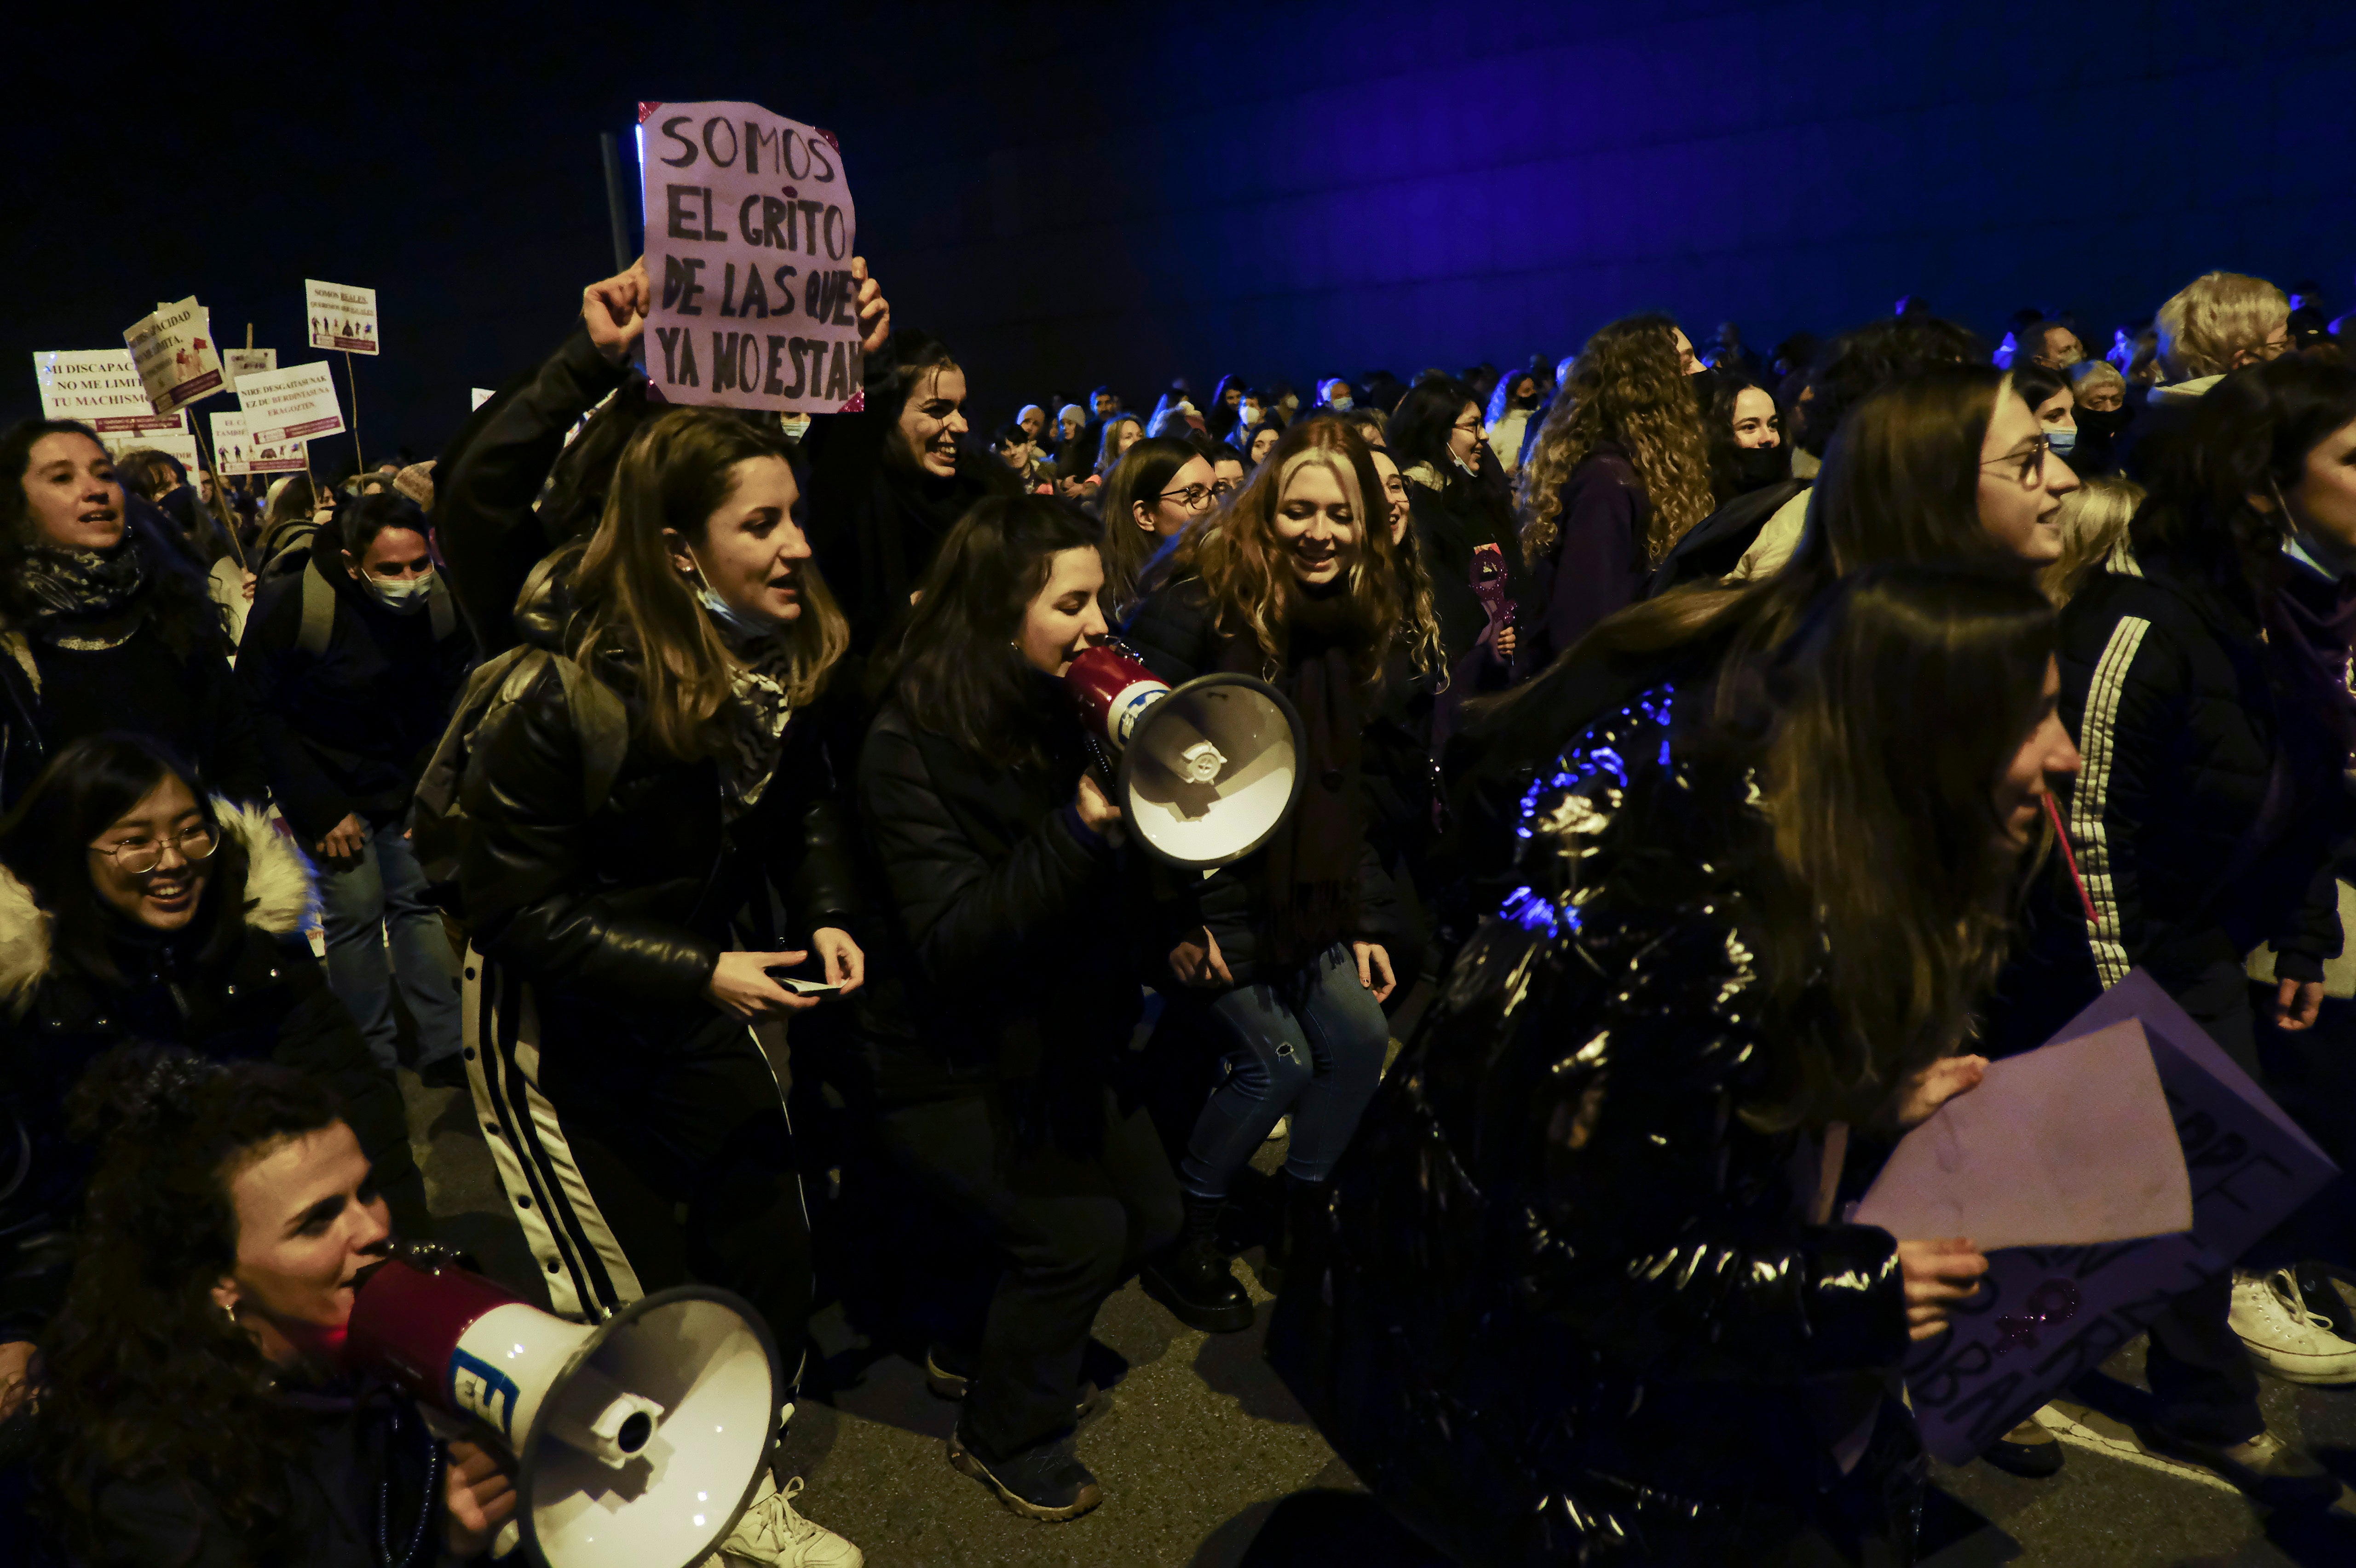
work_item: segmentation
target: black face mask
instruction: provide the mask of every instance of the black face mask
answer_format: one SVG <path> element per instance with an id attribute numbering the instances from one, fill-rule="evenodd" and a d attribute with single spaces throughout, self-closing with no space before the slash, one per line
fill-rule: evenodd
<path id="1" fill-rule="evenodd" d="M 2093 411 L 2079 407 L 2075 415 L 2082 443 L 2089 439 L 2106 443 L 2115 440 L 2132 421 L 2134 414 L 2133 407 L 2125 406 L 2114 411 Z"/>
<path id="2" fill-rule="evenodd" d="M 1748 493 L 1790 478 L 1791 452 L 1789 446 L 1780 443 L 1771 447 L 1740 448 L 1737 450 L 1736 475 L 1740 491 Z"/>

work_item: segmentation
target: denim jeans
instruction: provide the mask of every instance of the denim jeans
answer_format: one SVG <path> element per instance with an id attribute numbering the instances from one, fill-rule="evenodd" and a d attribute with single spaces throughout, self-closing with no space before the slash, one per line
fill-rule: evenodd
<path id="1" fill-rule="evenodd" d="M 1372 992 L 1360 983 L 1352 949 L 1338 943 L 1303 968 L 1275 982 L 1241 986 L 1211 1002 L 1209 1012 L 1232 1043 L 1222 1058 L 1221 1079 L 1194 1127 L 1179 1173 L 1182 1190 L 1199 1199 L 1219 1199 L 1288 1109 L 1293 1115 L 1286 1172 L 1301 1180 L 1323 1181 L 1347 1144 L 1380 1080 L 1388 1038 L 1387 1020 Z"/>
<path id="2" fill-rule="evenodd" d="M 414 851 L 398 821 L 369 825 L 359 861 L 346 870 L 319 867 L 328 985 L 354 1018 L 373 1056 L 389 1069 L 396 1064 L 396 1028 L 391 992 L 396 978 L 419 1035 L 417 1064 L 421 1067 L 453 1055 L 462 1048 L 462 1027 L 456 960 L 438 910 L 424 900 L 425 881 Z"/>

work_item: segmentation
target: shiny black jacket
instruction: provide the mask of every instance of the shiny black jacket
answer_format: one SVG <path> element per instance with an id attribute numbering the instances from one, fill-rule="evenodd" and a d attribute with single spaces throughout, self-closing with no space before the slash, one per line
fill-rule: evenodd
<path id="1" fill-rule="evenodd" d="M 677 1037 L 683 1017 L 699 1023 L 707 1016 L 703 991 L 722 951 L 759 942 L 798 946 L 814 928 L 848 926 L 857 904 L 831 736 L 833 711 L 824 702 L 796 713 L 786 730 L 776 773 L 755 810 L 724 825 L 718 770 L 712 759 L 680 762 L 638 737 L 643 710 L 631 662 L 612 656 L 593 669 L 629 709 L 633 737 L 609 794 L 592 808 L 583 795 L 584 748 L 557 670 L 551 664 L 498 722 L 485 725 L 467 760 L 460 797 L 470 825 L 460 868 L 461 899 L 474 947 L 536 987 L 542 1016 L 558 1034 L 598 1040 L 616 1050 Z M 577 645 L 580 626 L 571 613 L 566 570 L 546 573 L 542 596 L 518 607 L 517 624 L 524 636 L 557 651 Z M 769 932 L 764 879 L 784 898 L 788 929 Z"/>
<path id="2" fill-rule="evenodd" d="M 1894 1239 L 1876 1228 L 1808 1224 L 1794 1167 L 1802 1135 L 1758 1131 L 1741 1114 L 1779 1044 L 1812 1024 L 1821 995 L 1779 1009 L 1753 957 L 1760 917 L 1751 890 L 1772 848 L 1741 767 L 1686 752 L 1663 687 L 1586 734 L 1548 771 L 1528 811 L 1523 888 L 1465 948 L 1428 1021 L 1387 1079 L 1330 1181 L 1330 1198 L 1270 1327 L 1270 1356 L 1344 1459 L 1378 1495 L 1468 1563 L 1766 1561 L 1832 1471 L 1828 1433 L 1809 1417 L 1811 1381 L 1852 1395 L 1905 1352 L 1908 1330 Z"/>

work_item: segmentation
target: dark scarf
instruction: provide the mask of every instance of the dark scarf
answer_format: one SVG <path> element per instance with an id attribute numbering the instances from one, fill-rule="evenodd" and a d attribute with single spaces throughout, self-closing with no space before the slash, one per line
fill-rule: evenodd
<path id="1" fill-rule="evenodd" d="M 91 549 L 37 543 L 27 548 L 19 569 L 21 591 L 35 604 L 39 618 L 64 616 L 97 618 L 119 611 L 136 598 L 145 582 L 145 561 L 134 536 L 127 528 L 123 538 L 109 548 Z"/>
<path id="2" fill-rule="evenodd" d="M 2356 650 L 2356 578 L 2343 577 L 2327 581 L 2286 558 L 2277 567 L 2276 592 L 2269 596 L 2265 618 L 2268 639 L 2337 741 L 2341 768 L 2347 767 L 2351 750 L 2356 750 L 2356 691 L 2351 690 L 2351 650 Z"/>
<path id="3" fill-rule="evenodd" d="M 1289 618 L 1289 667 L 1274 684 L 1295 706 L 1302 723 L 1307 750 L 1299 763 L 1304 780 L 1295 808 L 1262 849 L 1262 878 L 1272 955 L 1280 964 L 1304 964 L 1337 942 L 1355 934 L 1359 912 L 1357 873 L 1365 841 L 1366 811 L 1361 765 L 1365 717 L 1352 653 L 1360 636 L 1347 595 L 1336 592 L 1312 598 L 1295 593 Z M 1261 656 L 1251 640 L 1239 638 L 1229 645 L 1226 667 L 1257 675 Z"/>

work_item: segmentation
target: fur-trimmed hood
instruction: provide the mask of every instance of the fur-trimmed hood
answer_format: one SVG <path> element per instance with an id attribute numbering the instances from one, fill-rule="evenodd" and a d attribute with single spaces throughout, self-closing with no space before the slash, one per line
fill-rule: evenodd
<path id="1" fill-rule="evenodd" d="M 212 805 L 223 831 L 244 847 L 249 859 L 245 893 L 245 924 L 281 939 L 308 929 L 317 919 L 318 903 L 314 869 L 288 835 L 279 831 L 262 811 L 215 796 Z M 14 872 L 0 865 L 0 1000 L 12 1013 L 21 1013 L 52 970 L 51 917 L 37 904 L 29 889 Z"/>

